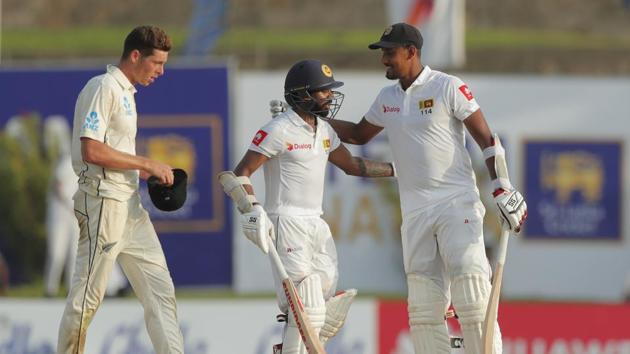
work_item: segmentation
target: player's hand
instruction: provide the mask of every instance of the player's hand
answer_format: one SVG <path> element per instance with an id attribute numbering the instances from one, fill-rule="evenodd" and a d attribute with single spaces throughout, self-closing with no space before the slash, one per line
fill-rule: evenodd
<path id="1" fill-rule="evenodd" d="M 512 231 L 516 233 L 520 232 L 522 226 L 527 217 L 527 205 L 521 193 L 516 190 L 506 190 L 499 188 L 493 192 L 494 199 L 497 205 L 502 222 L 507 224 Z"/>
<path id="2" fill-rule="evenodd" d="M 148 160 L 147 167 L 146 171 L 151 175 L 149 176 L 155 176 L 158 180 L 161 185 L 171 186 L 174 181 L 174 177 L 171 166 L 167 164 L 158 161 L 152 160 Z"/>
<path id="3" fill-rule="evenodd" d="M 284 112 L 288 109 L 288 105 L 284 102 L 279 100 L 272 100 L 269 102 L 270 108 L 270 112 L 273 118 Z"/>
<path id="4" fill-rule="evenodd" d="M 275 235 L 273 223 L 271 222 L 262 206 L 256 203 L 249 212 L 241 215 L 241 224 L 245 236 L 262 250 L 266 255 L 269 250 L 269 236 L 275 241 Z"/>

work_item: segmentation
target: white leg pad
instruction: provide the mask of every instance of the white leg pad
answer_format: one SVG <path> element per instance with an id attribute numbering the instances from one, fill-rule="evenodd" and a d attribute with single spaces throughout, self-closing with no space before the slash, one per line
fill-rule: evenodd
<path id="1" fill-rule="evenodd" d="M 357 293 L 357 289 L 349 289 L 335 295 L 326 302 L 326 316 L 324 324 L 321 329 L 319 337 L 321 342 L 324 343 L 329 339 L 336 335 L 343 325 L 352 302 Z"/>
<path id="2" fill-rule="evenodd" d="M 464 340 L 465 354 L 477 354 L 482 352 L 482 328 L 485 317 L 486 308 L 491 288 L 487 275 L 483 274 L 467 274 L 456 277 L 453 281 L 451 288 L 453 300 L 453 304 L 457 312 L 462 329 Z M 502 353 L 502 347 L 501 334 L 497 323 L 494 338 L 494 353 L 498 354 Z"/>
<path id="3" fill-rule="evenodd" d="M 414 349 L 416 354 L 451 354 L 450 341 L 444 316 L 447 306 L 447 298 L 442 289 L 435 284 L 432 280 L 426 277 L 414 274 L 407 274 L 408 290 L 408 304 L 409 322 Z"/>
<path id="4" fill-rule="evenodd" d="M 297 287 L 298 294 L 303 303 L 305 311 L 308 316 L 312 326 L 316 335 L 319 335 L 320 331 L 324 324 L 326 316 L 326 307 L 322 290 L 321 280 L 318 274 L 311 274 L 305 278 Z M 305 345 L 303 343 L 300 335 L 293 315 L 289 314 L 283 340 L 282 354 L 307 354 Z"/>

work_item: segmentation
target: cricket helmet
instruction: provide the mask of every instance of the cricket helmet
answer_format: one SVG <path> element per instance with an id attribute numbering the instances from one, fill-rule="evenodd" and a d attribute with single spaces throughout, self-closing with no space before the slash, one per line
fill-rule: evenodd
<path id="1" fill-rule="evenodd" d="M 328 65 L 324 64 L 317 60 L 302 60 L 293 65 L 286 76 L 284 90 L 285 100 L 295 111 L 301 111 L 315 115 L 325 119 L 333 119 L 341 106 L 344 96 L 341 92 L 336 91 L 332 91 L 332 95 L 328 102 L 328 107 L 324 108 L 310 95 L 314 92 L 342 87 L 343 83 L 334 79 L 332 71 Z"/>

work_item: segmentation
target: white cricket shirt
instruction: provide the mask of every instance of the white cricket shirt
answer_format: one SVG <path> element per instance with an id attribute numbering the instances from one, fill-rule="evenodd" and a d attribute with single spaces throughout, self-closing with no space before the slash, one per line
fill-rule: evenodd
<path id="1" fill-rule="evenodd" d="M 326 167 L 329 153 L 338 148 L 341 142 L 331 126 L 325 121 L 318 118 L 316 131 L 298 115 L 290 109 L 269 122 L 257 132 L 249 148 L 270 158 L 264 165 L 265 187 L 265 210 L 270 214 L 301 216 L 318 216 L 322 214 L 322 206 Z"/>
<path id="2" fill-rule="evenodd" d="M 406 215 L 447 199 L 466 191 L 478 192 L 469 154 L 465 147 L 465 134 L 463 121 L 480 108 L 467 86 L 459 78 L 425 67 L 412 85 L 404 91 L 398 82 L 394 85 L 383 88 L 366 114 L 365 119 L 372 124 L 385 128 L 396 166 L 402 213 Z"/>
<path id="3" fill-rule="evenodd" d="M 136 89 L 122 72 L 116 66 L 108 65 L 106 73 L 90 79 L 80 93 L 75 106 L 72 146 L 72 155 L 73 169 L 79 177 L 79 188 L 90 195 L 106 197 L 122 201 L 128 200 L 138 187 L 139 170 L 114 170 L 91 164 L 82 160 L 80 137 L 85 137 L 102 142 L 119 151 L 135 155 L 135 141 L 137 129 L 137 116 L 134 96 Z"/>

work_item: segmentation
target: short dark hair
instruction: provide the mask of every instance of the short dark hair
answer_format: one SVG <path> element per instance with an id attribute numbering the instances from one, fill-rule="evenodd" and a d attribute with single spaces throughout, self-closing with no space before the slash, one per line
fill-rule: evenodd
<path id="1" fill-rule="evenodd" d="M 153 50 L 156 49 L 168 52 L 171 48 L 171 40 L 164 30 L 156 26 L 138 26 L 131 31 L 127 36 L 124 42 L 124 48 L 122 56 L 123 59 L 127 58 L 133 50 L 138 50 L 142 56 L 149 56 L 153 54 Z"/>

